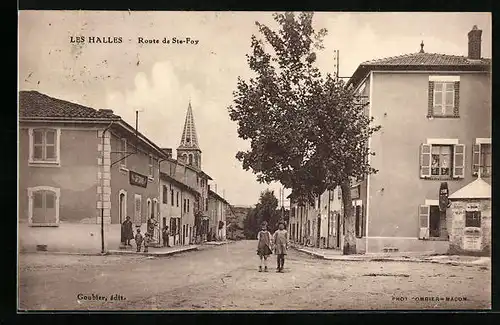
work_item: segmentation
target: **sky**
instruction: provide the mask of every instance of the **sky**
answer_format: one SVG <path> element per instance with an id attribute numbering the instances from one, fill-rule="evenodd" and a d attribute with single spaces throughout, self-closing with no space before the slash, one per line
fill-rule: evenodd
<path id="1" fill-rule="evenodd" d="M 47 95 L 98 109 L 109 108 L 131 125 L 135 125 L 135 111 L 139 110 L 139 131 L 161 147 L 176 149 L 179 145 L 188 104 L 191 101 L 200 148 L 202 152 L 202 169 L 214 179 L 218 192 L 234 205 L 255 205 L 261 191 L 270 188 L 279 197 L 280 184 L 259 184 L 251 171 L 244 171 L 235 156 L 238 151 L 249 149 L 249 142 L 238 138 L 236 122 L 229 120 L 228 108 L 232 102 L 238 76 L 247 79 L 250 74 L 245 55 L 250 53 L 250 39 L 252 34 L 259 36 L 255 20 L 276 28 L 271 12 L 185 12 L 19 11 L 19 90 L 36 90 Z M 467 55 L 467 34 L 475 24 L 482 30 L 482 57 L 492 57 L 491 13 L 389 13 L 318 12 L 314 14 L 313 25 L 316 30 L 325 28 L 329 31 L 324 41 L 325 49 L 317 55 L 317 65 L 325 72 L 334 72 L 334 49 L 340 52 L 340 76 L 349 78 L 362 61 L 418 52 L 423 40 L 425 52 L 458 55 Z M 77 36 L 106 38 L 122 37 L 123 42 L 109 44 L 71 43 Z M 164 37 L 197 40 L 197 44 L 161 44 Z M 138 37 L 160 40 L 160 44 L 138 44 Z M 291 190 L 285 189 L 285 197 Z"/>

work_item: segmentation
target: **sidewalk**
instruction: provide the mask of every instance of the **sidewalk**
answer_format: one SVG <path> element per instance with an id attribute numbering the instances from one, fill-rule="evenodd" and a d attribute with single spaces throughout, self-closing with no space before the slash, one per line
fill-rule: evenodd
<path id="1" fill-rule="evenodd" d="M 432 255 L 433 252 L 380 253 L 374 253 L 350 255 L 343 255 L 340 250 L 314 248 L 315 247 L 306 247 L 295 245 L 291 245 L 291 247 L 298 251 L 321 259 L 341 261 L 370 261 L 405 262 L 428 263 L 432 263 L 454 265 L 461 265 L 480 266 L 491 265 L 491 257 L 482 257 L 455 255 Z"/>
<path id="2" fill-rule="evenodd" d="M 227 240 L 225 241 L 213 241 L 202 243 L 205 245 L 213 245 L 217 246 L 224 245 L 236 242 L 231 240 Z"/>
<path id="3" fill-rule="evenodd" d="M 141 251 L 137 253 L 135 248 L 115 250 L 109 250 L 107 255 L 134 255 L 151 256 L 162 257 L 169 256 L 180 253 L 198 250 L 199 245 L 191 245 L 187 246 L 183 246 L 163 247 L 158 248 L 154 247 L 150 247 L 148 252 Z"/>

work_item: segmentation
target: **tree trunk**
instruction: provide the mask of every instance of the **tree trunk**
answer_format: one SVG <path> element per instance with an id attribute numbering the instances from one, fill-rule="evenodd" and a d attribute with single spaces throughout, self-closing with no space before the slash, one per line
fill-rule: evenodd
<path id="1" fill-rule="evenodd" d="M 356 248 L 355 225 L 355 217 L 352 211 L 352 204 L 350 183 L 347 179 L 347 181 L 342 182 L 341 187 L 342 197 L 342 201 L 344 209 L 344 218 L 343 216 L 345 230 L 343 251 L 343 255 L 349 255 L 356 254 Z"/>

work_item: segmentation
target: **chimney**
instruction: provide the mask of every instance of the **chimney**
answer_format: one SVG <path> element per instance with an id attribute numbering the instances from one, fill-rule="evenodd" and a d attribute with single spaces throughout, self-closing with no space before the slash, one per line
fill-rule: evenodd
<path id="1" fill-rule="evenodd" d="M 162 151 L 170 158 L 172 158 L 172 148 L 161 148 Z"/>
<path id="2" fill-rule="evenodd" d="M 481 59 L 481 42 L 482 30 L 477 29 L 479 28 L 475 24 L 472 29 L 468 34 L 468 58 L 472 60 L 477 60 Z"/>

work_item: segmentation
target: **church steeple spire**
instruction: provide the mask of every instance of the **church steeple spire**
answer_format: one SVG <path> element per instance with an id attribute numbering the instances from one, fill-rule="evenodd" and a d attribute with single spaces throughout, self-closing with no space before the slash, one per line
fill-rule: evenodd
<path id="1" fill-rule="evenodd" d="M 198 142 L 191 102 L 189 101 L 188 107 L 186 115 L 185 122 L 182 135 L 179 147 L 177 149 L 177 159 L 185 162 L 196 167 L 201 168 L 201 151 Z"/>
<path id="2" fill-rule="evenodd" d="M 197 135 L 195 127 L 194 118 L 191 105 L 191 102 L 189 102 L 183 131 L 179 148 L 199 149 Z"/>

